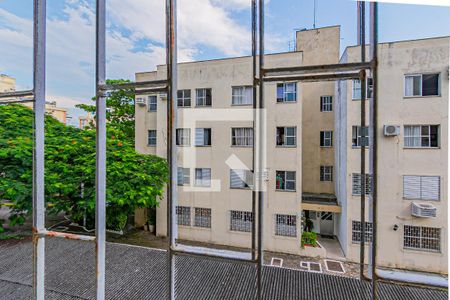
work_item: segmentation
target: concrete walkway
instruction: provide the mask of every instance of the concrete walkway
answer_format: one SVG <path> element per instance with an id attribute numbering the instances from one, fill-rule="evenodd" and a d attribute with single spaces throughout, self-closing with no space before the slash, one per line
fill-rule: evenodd
<path id="1" fill-rule="evenodd" d="M 341 261 L 345 261 L 346 260 L 344 254 L 338 241 L 336 238 L 330 239 L 332 238 L 324 238 L 319 236 L 318 238 L 318 242 L 326 249 L 326 252 L 327 258 Z"/>

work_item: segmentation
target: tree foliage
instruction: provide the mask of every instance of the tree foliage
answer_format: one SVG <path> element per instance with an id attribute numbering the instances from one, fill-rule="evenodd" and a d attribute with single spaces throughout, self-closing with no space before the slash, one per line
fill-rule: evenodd
<path id="1" fill-rule="evenodd" d="M 48 213 L 56 214 L 63 211 L 70 216 L 73 221 L 80 222 L 86 213 L 88 225 L 93 226 L 95 213 L 95 178 L 96 162 L 95 157 L 95 129 L 82 130 L 62 124 L 50 116 L 46 116 L 45 151 L 45 195 Z M 158 198 L 162 194 L 168 175 L 167 163 L 164 159 L 151 155 L 141 155 L 135 151 L 133 145 L 123 133 L 113 127 L 108 129 L 107 148 L 107 188 L 106 192 L 107 210 L 107 227 L 118 230 L 123 224 L 124 219 L 137 208 L 154 206 L 158 205 Z M 32 204 L 32 179 L 33 111 L 21 105 L 0 106 L 0 199 L 12 201 L 13 206 L 10 221 L 12 225 L 22 223 L 31 212 Z"/>
<path id="2" fill-rule="evenodd" d="M 134 104 L 135 94 L 134 89 L 115 89 L 110 92 L 106 98 L 107 113 L 106 117 L 109 127 L 123 133 L 128 140 L 134 144 L 135 136 L 135 109 Z M 75 106 L 93 114 L 96 112 L 96 105 L 80 104 Z M 128 83 L 131 81 L 122 79 L 114 80 L 106 80 L 106 84 L 110 85 L 124 83 Z M 91 128 L 95 128 L 95 125 L 91 123 Z M 93 97 L 92 100 L 95 101 L 97 97 Z"/>

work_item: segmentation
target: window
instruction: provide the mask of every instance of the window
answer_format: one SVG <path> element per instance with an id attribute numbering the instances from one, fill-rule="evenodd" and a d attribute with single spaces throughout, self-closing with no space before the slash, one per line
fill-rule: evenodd
<path id="1" fill-rule="evenodd" d="M 190 207 L 182 206 L 177 206 L 176 208 L 177 224 L 183 226 L 191 226 L 191 212 Z"/>
<path id="2" fill-rule="evenodd" d="M 438 148 L 439 125 L 404 125 L 404 146 L 408 148 Z"/>
<path id="3" fill-rule="evenodd" d="M 157 110 L 157 96 L 149 96 L 148 99 L 148 111 L 151 112 L 156 112 Z"/>
<path id="4" fill-rule="evenodd" d="M 296 127 L 277 127 L 277 134 L 276 138 L 277 146 L 284 146 L 286 147 L 291 146 L 295 146 L 296 144 Z"/>
<path id="5" fill-rule="evenodd" d="M 196 106 L 201 107 L 208 107 L 212 105 L 212 96 L 211 89 L 197 89 L 196 92 Z"/>
<path id="6" fill-rule="evenodd" d="M 424 227 L 416 226 L 404 225 L 404 249 L 415 249 L 434 252 L 440 252 L 440 246 L 441 232 L 440 228 Z"/>
<path id="7" fill-rule="evenodd" d="M 253 88 L 250 86 L 240 86 L 238 87 L 232 87 L 232 105 L 251 105 L 253 102 Z"/>
<path id="8" fill-rule="evenodd" d="M 177 91 L 178 107 L 190 107 L 191 105 L 191 90 L 179 90 Z"/>
<path id="9" fill-rule="evenodd" d="M 367 91 L 366 95 L 368 99 L 371 99 L 373 96 L 373 78 L 369 77 L 367 79 Z"/>
<path id="10" fill-rule="evenodd" d="M 209 168 L 196 168 L 195 171 L 195 185 L 201 187 L 210 187 L 211 185 L 211 169 Z"/>
<path id="11" fill-rule="evenodd" d="M 295 191 L 296 189 L 296 172 L 294 171 L 276 171 L 276 190 L 285 191 Z"/>
<path id="12" fill-rule="evenodd" d="M 323 112 L 331 112 L 332 110 L 332 96 L 321 96 L 320 99 L 320 111 Z"/>
<path id="13" fill-rule="evenodd" d="M 253 173 L 249 170 L 230 169 L 230 188 L 242 188 L 240 189 L 248 188 L 253 185 Z"/>
<path id="14" fill-rule="evenodd" d="M 362 95 L 361 94 L 361 81 L 358 79 L 352 81 L 352 99 L 355 100 L 360 100 Z M 372 98 L 373 94 L 373 79 L 369 77 L 366 80 L 366 98 L 368 99 Z"/>
<path id="15" fill-rule="evenodd" d="M 405 97 L 418 96 L 437 96 L 440 94 L 439 89 L 439 74 L 418 74 L 414 75 L 405 75 Z"/>
<path id="16" fill-rule="evenodd" d="M 195 208 L 195 213 L 194 226 L 197 227 L 207 228 L 211 228 L 211 209 L 207 208 Z"/>
<path id="17" fill-rule="evenodd" d="M 148 130 L 148 146 L 156 146 L 157 140 L 157 131 L 155 130 Z"/>
<path id="18" fill-rule="evenodd" d="M 281 236 L 296 237 L 297 235 L 297 219 L 295 215 L 288 215 L 276 214 L 276 221 L 275 234 L 279 236 Z"/>
<path id="19" fill-rule="evenodd" d="M 188 168 L 178 167 L 177 171 L 178 179 L 178 185 L 181 186 L 186 185 L 190 185 L 190 169 Z"/>
<path id="20" fill-rule="evenodd" d="M 187 128 L 176 129 L 176 144 L 179 146 L 190 146 L 190 130 L 191 129 Z"/>
<path id="21" fill-rule="evenodd" d="M 252 212 L 240 211 L 236 211 L 232 210 L 231 212 L 230 210 L 230 231 L 252 232 L 253 214 Z"/>
<path id="22" fill-rule="evenodd" d="M 253 128 L 232 128 L 232 146 L 253 146 Z"/>
<path id="23" fill-rule="evenodd" d="M 211 129 L 209 128 L 196 128 L 195 133 L 195 145 L 198 146 L 211 146 Z"/>
<path id="24" fill-rule="evenodd" d="M 352 221 L 352 242 L 355 243 L 360 243 L 361 241 L 361 235 L 362 231 L 361 222 L 359 221 Z M 370 243 L 372 242 L 373 234 L 373 224 L 370 222 L 365 222 L 365 243 Z"/>
<path id="25" fill-rule="evenodd" d="M 281 83 L 277 84 L 277 101 L 278 103 L 285 102 L 296 102 L 297 100 L 297 83 Z"/>
<path id="26" fill-rule="evenodd" d="M 403 198 L 407 199 L 428 200 L 440 200 L 440 176 L 414 176 L 404 175 L 403 178 Z"/>
<path id="27" fill-rule="evenodd" d="M 352 176 L 352 195 L 361 195 L 361 174 L 359 173 L 353 173 Z M 371 175 L 367 174 L 364 175 L 366 176 L 362 176 L 365 178 L 365 193 L 366 195 L 370 195 L 371 191 Z"/>
<path id="28" fill-rule="evenodd" d="M 359 126 L 352 126 L 352 146 L 355 147 L 359 147 L 363 146 L 368 147 L 369 145 L 369 128 L 366 126 L 363 127 Z"/>
<path id="29" fill-rule="evenodd" d="M 331 166 L 320 166 L 320 181 L 324 182 L 329 181 L 333 181 L 333 167 Z"/>
<path id="30" fill-rule="evenodd" d="M 332 131 L 320 131 L 320 147 L 332 147 L 333 133 Z"/>

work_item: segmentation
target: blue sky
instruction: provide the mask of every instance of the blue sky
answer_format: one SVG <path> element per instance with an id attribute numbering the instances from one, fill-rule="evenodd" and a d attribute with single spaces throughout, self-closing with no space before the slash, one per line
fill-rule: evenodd
<path id="1" fill-rule="evenodd" d="M 94 91 L 94 42 L 94 0 L 48 0 L 47 75 L 47 95 L 50 100 L 55 100 L 63 107 L 71 107 L 78 102 L 88 102 Z M 108 0 L 107 74 L 109 78 L 133 78 L 135 72 L 153 70 L 157 64 L 164 64 L 164 0 Z M 179 57 L 181 61 L 200 60 L 250 54 L 250 0 L 179 0 Z M 32 0 L 0 0 L 0 72 L 16 77 L 18 89 L 32 88 Z M 381 42 L 450 35 L 450 7 L 440 7 L 382 3 L 380 7 L 380 38 Z M 313 0 L 269 0 L 266 8 L 267 47 L 270 52 L 289 51 L 293 44 L 295 29 L 313 28 Z M 356 42 L 356 2 L 349 0 L 316 0 L 316 27 L 341 24 L 341 49 Z M 71 114 L 78 115 L 79 111 L 71 110 Z"/>

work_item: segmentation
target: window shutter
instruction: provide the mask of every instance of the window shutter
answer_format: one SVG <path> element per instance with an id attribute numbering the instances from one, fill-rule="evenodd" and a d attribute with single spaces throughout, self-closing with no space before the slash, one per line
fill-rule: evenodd
<path id="1" fill-rule="evenodd" d="M 421 178 L 421 188 L 422 186 L 421 195 L 421 199 L 428 200 L 439 200 L 440 198 L 440 177 L 438 176 L 424 176 L 422 177 Z"/>
<path id="2" fill-rule="evenodd" d="M 178 167 L 177 169 L 177 173 L 178 185 L 183 185 L 183 169 L 182 167 Z"/>
<path id="3" fill-rule="evenodd" d="M 195 132 L 195 145 L 201 146 L 204 145 L 204 129 L 202 128 L 197 128 Z"/>
<path id="4" fill-rule="evenodd" d="M 420 199 L 421 197 L 421 190 L 420 192 L 421 186 L 421 181 L 420 176 L 404 176 L 403 179 L 403 194 L 404 198 L 411 199 Z"/>
<path id="5" fill-rule="evenodd" d="M 203 168 L 205 169 L 202 169 L 202 176 L 203 174 L 202 182 L 204 186 L 210 186 L 211 184 L 211 169 L 207 168 Z"/>

